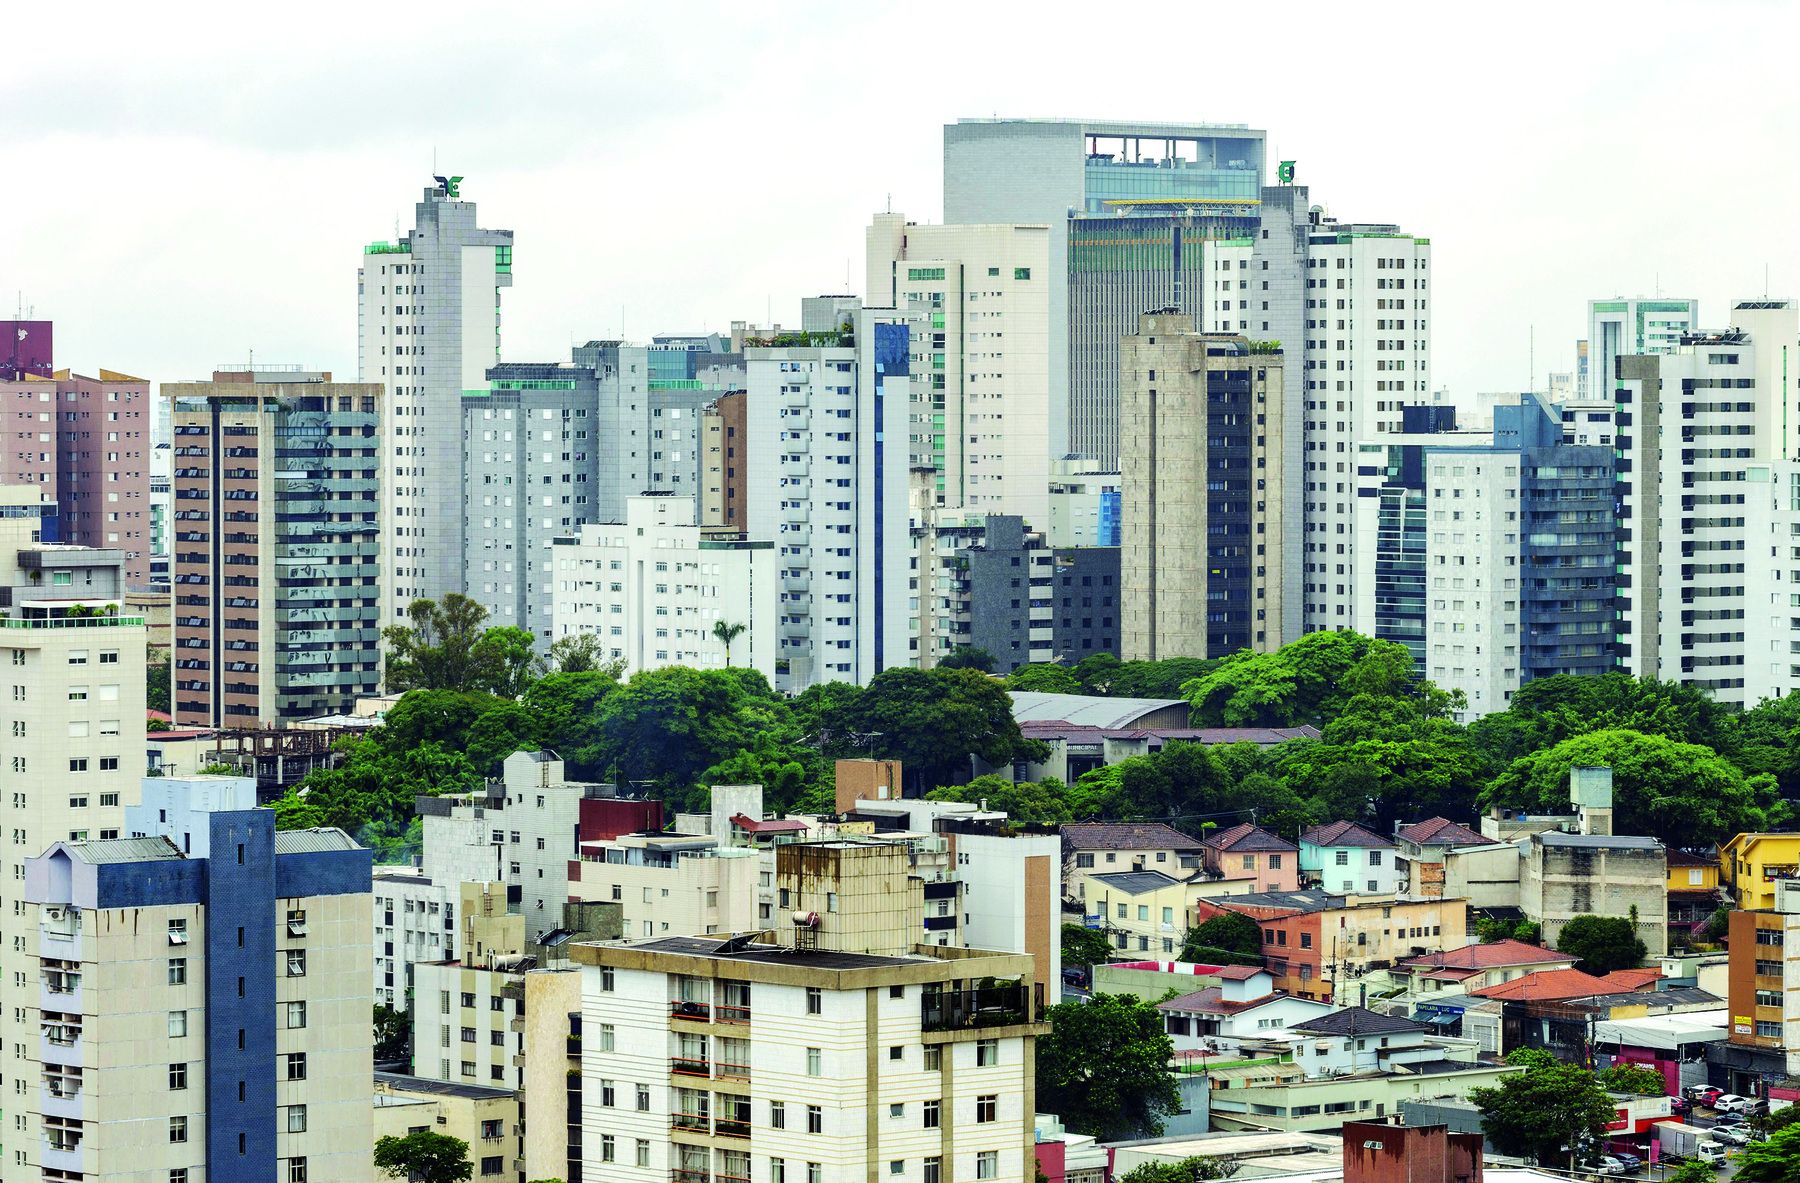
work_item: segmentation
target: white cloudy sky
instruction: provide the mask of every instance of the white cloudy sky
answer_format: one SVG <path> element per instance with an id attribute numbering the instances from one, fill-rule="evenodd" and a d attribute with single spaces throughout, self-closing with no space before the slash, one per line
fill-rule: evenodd
<path id="1" fill-rule="evenodd" d="M 246 356 L 354 373 L 354 275 L 363 242 L 390 236 L 434 171 L 461 174 L 487 225 L 516 231 L 515 285 L 504 310 L 508 360 L 562 359 L 573 338 L 722 327 L 733 319 L 796 321 L 798 297 L 861 283 L 862 226 L 886 202 L 923 221 L 941 216 L 941 124 L 964 115 L 1050 115 L 1242 122 L 1261 128 L 1336 216 L 1395 221 L 1434 240 L 1437 379 L 1458 391 L 1522 388 L 1533 325 L 1539 371 L 1569 367 L 1587 297 L 1627 294 L 1697 295 L 1708 324 L 1743 294 L 1800 294 L 1796 88 L 1790 70 L 1800 11 L 1793 3 L 1648 3 L 1115 6 L 1059 3 L 902 6 L 833 4 L 309 5 L 269 17 L 242 6 L 15 5 L 5 16 L 0 134 L 10 177 L 0 189 L 0 308 L 24 300 L 57 323 L 58 363 L 173 381 Z"/>

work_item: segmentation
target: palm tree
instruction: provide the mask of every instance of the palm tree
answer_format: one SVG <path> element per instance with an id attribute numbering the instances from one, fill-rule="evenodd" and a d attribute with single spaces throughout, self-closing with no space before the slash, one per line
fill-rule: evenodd
<path id="1" fill-rule="evenodd" d="M 739 623 L 728 623 L 722 619 L 715 622 L 712 630 L 714 637 L 720 641 L 725 648 L 727 666 L 730 667 L 730 647 L 733 641 L 746 630 L 746 625 Z"/>

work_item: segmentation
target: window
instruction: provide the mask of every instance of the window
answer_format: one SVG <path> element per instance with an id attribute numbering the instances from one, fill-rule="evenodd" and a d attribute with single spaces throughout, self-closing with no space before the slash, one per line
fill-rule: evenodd
<path id="1" fill-rule="evenodd" d="M 615 1136 L 605 1133 L 601 1138 L 601 1161 L 609 1163 L 615 1161 Z"/>
<path id="2" fill-rule="evenodd" d="M 1281 862 L 1282 856 L 1279 854 L 1270 854 L 1268 857 L 1268 865 L 1270 869 L 1277 870 L 1281 868 Z"/>
<path id="3" fill-rule="evenodd" d="M 616 1031 L 613 1024 L 601 1024 L 599 1028 L 599 1050 L 605 1052 L 611 1052 L 615 1050 Z"/>
<path id="4" fill-rule="evenodd" d="M 290 1133 L 306 1132 L 307 1127 L 306 1105 L 302 1104 L 286 1106 L 286 1130 Z"/>
<path id="5" fill-rule="evenodd" d="M 307 1183 L 308 1178 L 307 1169 L 307 1160 L 304 1156 L 288 1159 L 287 1183 Z"/>
<path id="6" fill-rule="evenodd" d="M 187 1063 L 182 1063 L 169 1064 L 168 1075 L 168 1088 L 172 1091 L 184 1090 L 188 1087 L 187 1078 Z"/>
<path id="7" fill-rule="evenodd" d="M 988 1040 L 978 1040 L 976 1046 L 976 1067 L 996 1066 L 999 1062 L 999 1042 L 996 1038 Z"/>
<path id="8" fill-rule="evenodd" d="M 167 1033 L 170 1038 L 179 1038 L 187 1036 L 187 1011 L 168 1011 Z"/>
<path id="9" fill-rule="evenodd" d="M 1767 1007 L 1780 1008 L 1782 1004 L 1782 994 L 1778 991 L 1755 990 L 1755 1005 L 1759 1007 Z"/>
<path id="10" fill-rule="evenodd" d="M 977 1096 L 976 1101 L 976 1123 L 990 1123 L 996 1121 L 997 1107 L 997 1094 L 987 1094 Z"/>
<path id="11" fill-rule="evenodd" d="M 482 1176 L 499 1175 L 504 1174 L 504 1156 L 485 1156 L 481 1161 L 481 1172 Z"/>
<path id="12" fill-rule="evenodd" d="M 770 1128 L 785 1129 L 785 1105 L 783 1101 L 770 1100 Z"/>
<path id="13" fill-rule="evenodd" d="M 290 1081 L 298 1081 L 307 1079 L 306 1054 L 302 1053 L 289 1053 L 285 1055 L 286 1079 Z"/>
<path id="14" fill-rule="evenodd" d="M 615 1081 L 603 1078 L 600 1082 L 600 1106 L 611 1108 L 616 1106 L 616 1092 Z"/>
<path id="15" fill-rule="evenodd" d="M 188 1118 L 184 1116 L 174 1116 L 169 1119 L 168 1132 L 169 1130 L 168 1140 L 172 1143 L 185 1143 L 188 1139 Z"/>
<path id="16" fill-rule="evenodd" d="M 1242 868 L 1252 870 L 1255 868 L 1255 855 L 1244 855 L 1242 858 Z"/>
<path id="17" fill-rule="evenodd" d="M 1335 852 L 1335 865 L 1342 866 L 1348 865 L 1349 861 L 1349 852 L 1346 850 L 1339 850 Z"/>
<path id="18" fill-rule="evenodd" d="M 1092 868 L 1095 864 L 1093 853 L 1078 853 L 1076 856 L 1076 864 L 1078 868 Z"/>
<path id="19" fill-rule="evenodd" d="M 817 1105 L 807 1105 L 807 1133 L 812 1134 L 821 1134 L 823 1130 L 823 1124 L 822 1107 Z"/>
<path id="20" fill-rule="evenodd" d="M 635 1139 L 635 1166 L 642 1168 L 648 1168 L 650 1164 L 650 1142 L 645 1139 Z"/>
<path id="21" fill-rule="evenodd" d="M 187 921 L 183 919 L 170 919 L 168 923 L 168 944 L 173 945 L 185 945 L 187 941 Z"/>
<path id="22" fill-rule="evenodd" d="M 289 949 L 286 955 L 286 962 L 287 976 L 291 978 L 305 976 L 306 972 L 306 953 L 304 949 Z"/>
<path id="23" fill-rule="evenodd" d="M 817 1077 L 822 1075 L 822 1052 L 820 1048 L 808 1047 L 806 1051 L 806 1075 Z"/>
<path id="24" fill-rule="evenodd" d="M 923 1102 L 923 1128 L 940 1128 L 941 1122 L 941 1099 L 934 1099 Z"/>
<path id="25" fill-rule="evenodd" d="M 978 1152 L 976 1160 L 976 1179 L 993 1179 L 998 1177 L 998 1152 L 993 1150 Z"/>
<path id="26" fill-rule="evenodd" d="M 807 987 L 806 992 L 806 1014 L 822 1014 L 822 989 L 817 987 Z"/>
<path id="27" fill-rule="evenodd" d="M 306 1016 L 306 1002 L 301 1001 L 286 1003 L 286 1026 L 290 1029 L 300 1029 L 307 1027 Z"/>
<path id="28" fill-rule="evenodd" d="M 1759 1020 L 1755 1022 L 1755 1036 L 1765 1038 L 1780 1038 L 1782 1034 L 1781 1022 Z"/>
<path id="29" fill-rule="evenodd" d="M 769 1162 L 769 1183 L 786 1183 L 785 1166 L 785 1160 L 780 1158 L 771 1158 Z"/>
<path id="30" fill-rule="evenodd" d="M 923 1158 L 923 1183 L 941 1183 L 941 1157 L 937 1156 Z"/>
<path id="31" fill-rule="evenodd" d="M 182 985 L 187 983 L 187 960 L 183 958 L 172 958 L 167 962 L 167 976 L 169 985 Z"/>
<path id="32" fill-rule="evenodd" d="M 651 1099 L 650 1090 L 647 1085 L 640 1083 L 635 1086 L 636 1111 L 647 1112 L 651 1109 Z"/>
<path id="33" fill-rule="evenodd" d="M 822 1164 L 808 1161 L 806 1171 L 806 1183 L 823 1183 L 823 1173 Z"/>
<path id="34" fill-rule="evenodd" d="M 1379 850 L 1369 850 L 1369 866 L 1374 867 L 1382 866 L 1382 852 Z"/>

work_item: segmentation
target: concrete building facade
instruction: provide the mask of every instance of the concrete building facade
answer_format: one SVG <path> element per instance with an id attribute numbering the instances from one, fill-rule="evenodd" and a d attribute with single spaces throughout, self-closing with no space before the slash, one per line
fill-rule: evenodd
<path id="1" fill-rule="evenodd" d="M 269 370 L 215 373 L 210 383 L 165 383 L 163 393 L 174 400 L 175 463 L 173 707 L 178 725 L 252 727 L 353 711 L 356 699 L 375 695 L 381 683 L 381 590 L 394 575 L 384 576 L 383 529 L 387 483 L 381 475 L 383 387 L 377 383 L 337 383 L 325 372 Z"/>

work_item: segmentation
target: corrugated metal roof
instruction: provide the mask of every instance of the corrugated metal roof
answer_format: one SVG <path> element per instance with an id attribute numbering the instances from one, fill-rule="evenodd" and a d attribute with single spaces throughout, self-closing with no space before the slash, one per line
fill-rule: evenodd
<path id="1" fill-rule="evenodd" d="M 1134 895 L 1160 890 L 1183 882 L 1162 872 L 1149 870 L 1094 874 L 1093 879 Z"/>
<path id="2" fill-rule="evenodd" d="M 1637 836 L 1577 834 L 1566 834 L 1558 832 L 1548 832 L 1532 836 L 1548 846 L 1626 849 L 1660 849 L 1663 845 L 1653 838 Z"/>
<path id="3" fill-rule="evenodd" d="M 1014 719 L 1020 723 L 1057 721 L 1108 728 L 1127 728 L 1147 714 L 1173 707 L 1189 706 L 1183 699 L 1153 699 L 1123 698 L 1011 691 Z"/>
<path id="4" fill-rule="evenodd" d="M 275 851 L 276 855 L 327 851 L 362 849 L 342 828 L 330 827 L 277 831 L 275 835 Z"/>
<path id="5" fill-rule="evenodd" d="M 105 864 L 177 860 L 186 857 L 167 837 L 154 837 L 98 840 L 78 843 L 61 843 L 71 856 L 92 864 Z"/>

